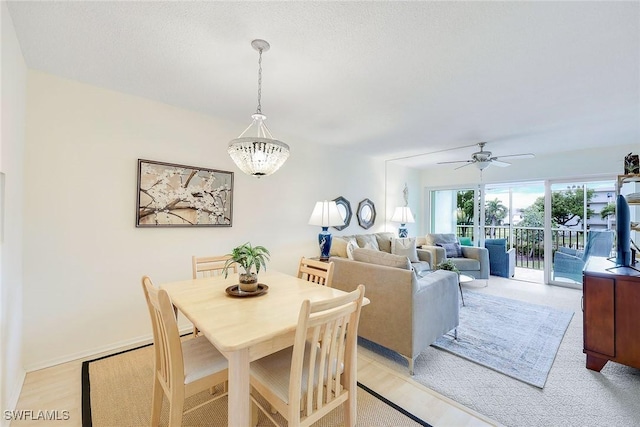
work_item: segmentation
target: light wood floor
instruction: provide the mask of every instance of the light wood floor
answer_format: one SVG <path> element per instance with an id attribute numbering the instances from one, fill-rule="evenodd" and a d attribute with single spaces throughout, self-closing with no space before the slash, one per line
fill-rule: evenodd
<path id="1" fill-rule="evenodd" d="M 358 366 L 358 380 L 373 390 L 435 427 L 445 426 L 449 427 L 484 426 L 497 426 L 498 424 L 411 380 L 409 376 L 401 376 L 366 356 L 359 355 Z M 50 421 L 12 421 L 11 426 L 25 427 L 30 426 L 38 427 L 51 426 L 78 427 L 82 425 L 81 401 L 81 369 L 82 361 L 78 360 L 41 370 L 28 373 L 16 409 L 37 411 L 41 410 L 54 411 L 69 411 L 68 420 Z"/>

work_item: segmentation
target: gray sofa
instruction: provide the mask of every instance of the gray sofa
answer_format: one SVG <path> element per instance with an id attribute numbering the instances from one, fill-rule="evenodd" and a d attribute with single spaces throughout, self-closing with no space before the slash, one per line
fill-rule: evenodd
<path id="1" fill-rule="evenodd" d="M 333 287 L 346 291 L 353 291 L 360 283 L 365 285 L 365 295 L 371 302 L 362 309 L 359 326 L 359 336 L 385 347 L 398 353 L 408 360 L 409 371 L 413 375 L 415 358 L 439 337 L 456 328 L 459 322 L 458 277 L 455 273 L 442 270 L 420 273 L 420 277 L 406 257 L 377 250 L 357 248 L 353 252 L 354 260 L 341 257 L 333 256 L 329 259 L 334 263 Z"/>

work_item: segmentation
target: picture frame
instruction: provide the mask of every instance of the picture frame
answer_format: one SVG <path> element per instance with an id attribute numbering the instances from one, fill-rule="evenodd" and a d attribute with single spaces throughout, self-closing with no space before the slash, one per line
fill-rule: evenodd
<path id="1" fill-rule="evenodd" d="M 233 215 L 233 172 L 207 168 L 169 163 L 142 159 L 138 159 L 136 215 L 136 227 L 231 227 Z"/>

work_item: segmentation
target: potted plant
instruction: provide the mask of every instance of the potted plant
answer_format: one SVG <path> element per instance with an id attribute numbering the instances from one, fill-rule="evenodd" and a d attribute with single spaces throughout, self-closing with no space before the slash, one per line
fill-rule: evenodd
<path id="1" fill-rule="evenodd" d="M 451 260 L 447 259 L 439 263 L 436 267 L 436 269 L 452 271 L 458 274 L 459 276 L 460 272 L 456 265 Z"/>
<path id="2" fill-rule="evenodd" d="M 256 246 L 254 247 L 248 242 L 240 246 L 233 248 L 231 253 L 226 255 L 231 256 L 225 263 L 223 270 L 226 279 L 228 275 L 228 269 L 232 264 L 237 263 L 244 271 L 239 273 L 239 287 L 241 291 L 248 292 L 255 292 L 258 288 L 258 274 L 261 268 L 266 269 L 266 263 L 269 259 L 270 253 L 264 246 Z"/>

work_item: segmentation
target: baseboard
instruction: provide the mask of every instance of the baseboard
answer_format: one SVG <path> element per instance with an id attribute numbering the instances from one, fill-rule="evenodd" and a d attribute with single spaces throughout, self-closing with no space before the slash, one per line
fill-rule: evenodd
<path id="1" fill-rule="evenodd" d="M 46 368 L 73 361 L 83 361 L 106 356 L 110 354 L 127 350 L 151 343 L 153 340 L 152 334 L 145 335 L 99 347 L 71 354 L 66 355 L 53 359 L 46 360 L 41 362 L 25 366 L 26 373 Z M 193 327 L 189 325 L 180 329 L 180 334 L 188 333 L 193 331 Z"/>
<path id="2" fill-rule="evenodd" d="M 20 376 L 16 385 L 9 396 L 7 402 L 7 407 L 2 409 L 12 411 L 16 409 L 17 405 L 24 383 L 26 376 L 26 370 L 21 370 Z M 10 420 L 6 420 L 3 413 L 1 425 L 3 427 L 10 427 Z"/>

